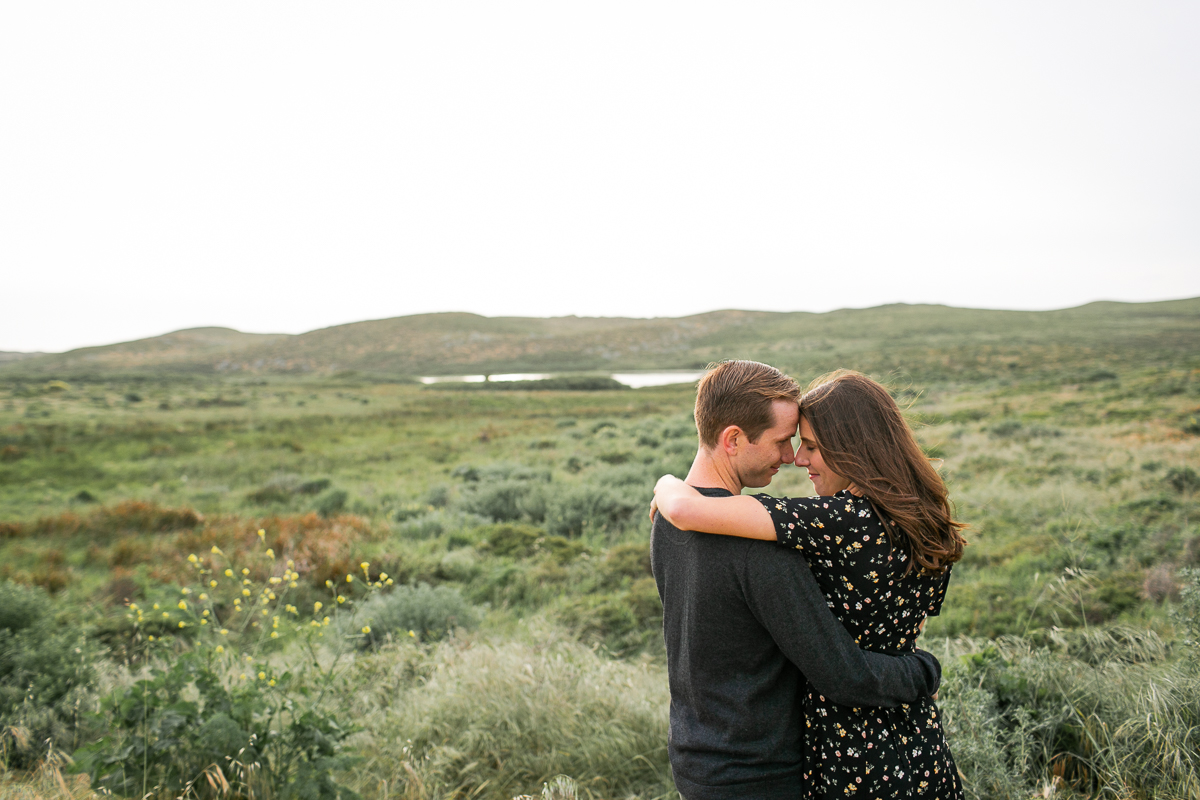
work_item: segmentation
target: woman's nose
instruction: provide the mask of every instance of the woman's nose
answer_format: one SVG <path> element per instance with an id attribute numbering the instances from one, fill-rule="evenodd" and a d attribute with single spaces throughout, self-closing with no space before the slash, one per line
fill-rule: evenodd
<path id="1" fill-rule="evenodd" d="M 796 467 L 808 467 L 809 459 L 799 450 L 797 450 L 793 462 Z"/>

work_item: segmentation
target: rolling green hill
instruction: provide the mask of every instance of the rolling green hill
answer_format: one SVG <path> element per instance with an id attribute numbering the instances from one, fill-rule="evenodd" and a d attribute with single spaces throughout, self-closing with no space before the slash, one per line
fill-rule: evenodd
<path id="1" fill-rule="evenodd" d="M 697 368 L 715 360 L 736 357 L 760 359 L 802 373 L 849 365 L 875 373 L 897 371 L 925 379 L 947 378 L 976 379 L 1003 374 L 1059 374 L 1064 367 L 1085 371 L 1128 366 L 1185 367 L 1196 364 L 1200 346 L 1200 298 L 1141 304 L 1099 302 L 1071 309 L 1037 312 L 997 311 L 903 304 L 823 313 L 779 313 L 727 310 L 680 318 L 491 318 L 465 313 L 428 314 L 346 324 L 297 335 L 249 334 L 222 328 L 192 329 L 132 342 L 31 357 L 0 364 L 0 377 L 45 377 L 111 373 L 270 374 L 331 374 L 349 371 L 392 377 L 437 374 Z"/>

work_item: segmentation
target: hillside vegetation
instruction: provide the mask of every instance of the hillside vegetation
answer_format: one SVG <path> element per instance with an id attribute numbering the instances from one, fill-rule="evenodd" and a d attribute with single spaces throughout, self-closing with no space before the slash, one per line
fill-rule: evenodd
<path id="1" fill-rule="evenodd" d="M 1077 308 L 1045 312 L 992 311 L 916 305 L 898 305 L 821 314 L 720 311 L 676 319 L 568 318 L 490 318 L 460 313 L 431 314 L 349 324 L 296 335 L 257 335 L 216 328 L 187 330 L 145 340 L 35 357 L 0 365 L 0 375 L 23 376 L 183 373 L 190 374 L 334 374 L 347 371 L 390 377 L 457 374 L 694 368 L 725 358 L 753 358 L 799 373 L 830 370 L 851 362 L 863 370 L 886 373 L 898 368 L 924 380 L 946 377 L 968 381 L 1008 372 L 1023 376 L 1135 365 L 1194 363 L 1200 348 L 1200 299 L 1143 304 L 1095 303 Z"/>
<path id="2" fill-rule="evenodd" d="M 525 384 L 502 390 L 448 391 L 340 368 L 298 374 L 119 364 L 91 373 L 31 357 L 0 372 L 0 796 L 92 796 L 98 789 L 132 797 L 220 797 L 513 798 L 565 773 L 581 798 L 675 798 L 666 757 L 667 690 L 658 598 L 649 569 L 647 506 L 658 475 L 685 472 L 696 450 L 692 385 L 616 390 L 596 381 Z M 896 307 L 810 316 L 803 339 L 785 336 L 800 315 L 741 314 L 683 345 L 695 363 L 737 354 L 788 365 L 803 383 L 828 366 L 858 367 L 889 383 L 930 457 L 940 460 L 970 544 L 952 579 L 942 616 L 931 619 L 921 643 L 941 658 L 947 675 L 939 704 L 971 798 L 1081 797 L 1182 798 L 1200 797 L 1200 364 L 1196 364 L 1197 301 L 1136 306 L 1102 304 L 1041 315 Z M 808 494 L 804 471 L 788 467 L 771 484 L 775 494 Z M 679 320 L 583 320 L 580 325 L 666 326 Z M 508 321 L 510 341 L 529 349 L 527 320 Z M 207 348 L 242 341 L 222 333 L 197 335 Z M 645 367 L 689 366 L 642 353 Z M 283 337 L 250 347 L 284 347 L 305 337 Z M 472 358 L 501 352 L 501 343 L 483 343 Z M 470 329 L 446 314 L 443 333 Z"/>

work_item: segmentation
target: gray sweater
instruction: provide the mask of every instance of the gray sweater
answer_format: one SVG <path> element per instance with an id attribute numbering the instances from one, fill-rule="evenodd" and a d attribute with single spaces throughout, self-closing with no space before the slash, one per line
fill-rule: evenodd
<path id="1" fill-rule="evenodd" d="M 824 697 L 849 706 L 896 706 L 936 692 L 940 679 L 940 664 L 927 652 L 896 657 L 861 650 L 828 607 L 801 554 L 770 542 L 681 531 L 657 514 L 652 533 L 652 568 L 664 609 L 663 623 L 671 694 L 669 752 L 676 787 L 687 800 L 710 800 L 798 798 L 802 792 L 804 722 L 800 703 L 807 679 Z M 700 488 L 707 496 L 730 496 L 725 489 Z"/>

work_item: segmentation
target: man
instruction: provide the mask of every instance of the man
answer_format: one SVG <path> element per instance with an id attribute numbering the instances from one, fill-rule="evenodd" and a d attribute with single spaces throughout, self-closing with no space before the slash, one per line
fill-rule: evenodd
<path id="1" fill-rule="evenodd" d="M 895 706 L 936 692 L 941 666 L 927 653 L 897 657 L 862 651 L 830 611 L 801 554 L 769 542 L 681 531 L 656 514 L 652 536 L 652 567 L 662 602 L 671 696 L 669 751 L 676 786 L 686 800 L 770 800 L 801 797 L 804 766 L 801 697 L 807 680 L 832 701 L 853 706 Z M 799 385 L 776 369 L 756 362 L 729 360 L 707 374 L 699 383 L 695 411 L 700 444 L 686 482 L 709 496 L 739 494 L 744 487 L 765 487 L 782 464 L 793 460 L 792 438 L 797 429 Z"/>

